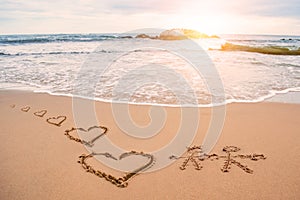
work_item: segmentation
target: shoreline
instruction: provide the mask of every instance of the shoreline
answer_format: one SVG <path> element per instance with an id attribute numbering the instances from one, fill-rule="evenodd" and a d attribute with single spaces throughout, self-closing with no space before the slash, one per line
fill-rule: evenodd
<path id="1" fill-rule="evenodd" d="M 182 105 L 155 103 L 128 102 L 112 100 L 105 99 L 96 97 L 96 98 L 80 96 L 75 95 L 71 94 L 59 93 L 43 90 L 32 89 L 32 90 L 27 89 L 13 88 L 6 88 L 4 89 L 0 89 L 0 92 L 4 91 L 13 91 L 26 92 L 38 94 L 47 94 L 53 96 L 59 96 L 71 98 L 79 98 L 85 100 L 107 103 L 121 104 L 138 105 L 146 106 L 169 107 L 185 107 L 209 108 L 213 107 L 224 106 L 237 103 L 264 103 L 268 102 L 294 104 L 300 104 L 300 88 L 291 88 L 280 91 L 271 91 L 271 94 L 265 96 L 255 100 L 227 100 L 223 103 L 219 103 L 212 105 L 212 103 L 208 104 L 197 104 L 197 106 L 188 104 Z"/>
<path id="2" fill-rule="evenodd" d="M 222 149 L 227 146 L 233 146 L 240 148 L 238 155 L 264 155 L 267 159 L 254 161 L 246 158 L 235 158 L 239 163 L 248 167 L 254 173 L 248 173 L 236 164 L 232 164 L 231 169 L 227 172 L 221 172 L 224 165 L 224 158 L 200 161 L 201 169 L 196 171 L 192 163 L 188 163 L 186 170 L 180 170 L 184 160 L 177 160 L 172 164 L 158 171 L 147 173 L 143 173 L 130 179 L 126 188 L 120 188 L 90 173 L 86 172 L 78 162 L 78 156 L 89 153 L 84 146 L 69 139 L 64 133 L 72 127 L 76 127 L 74 121 L 74 114 L 72 110 L 72 99 L 67 97 L 16 91 L 0 91 L 0 106 L 1 142 L 0 155 L 3 161 L 0 165 L 0 199 L 93 199 L 97 198 L 112 199 L 202 199 L 297 199 L 300 195 L 299 150 L 299 124 L 300 104 L 262 103 L 234 103 L 226 106 L 226 117 L 222 132 L 214 148 L 211 152 L 221 156 L 227 155 Z M 108 128 L 106 137 L 123 149 L 148 152 L 161 148 L 171 140 L 180 126 L 180 109 L 172 107 L 164 107 L 167 117 L 164 126 L 158 134 L 148 140 L 133 139 L 119 128 L 113 117 L 111 103 L 96 102 L 95 107 L 98 125 L 91 119 L 86 117 L 84 109 L 80 114 L 86 120 L 79 125 L 84 128 L 100 125 Z M 200 119 L 197 134 L 191 145 L 200 145 L 210 124 L 211 108 L 199 108 Z M 143 127 L 150 123 L 149 110 L 150 106 L 129 105 L 131 118 L 138 125 Z M 98 169 L 117 176 L 123 176 L 121 172 L 112 169 L 90 158 L 87 163 Z M 47 119 L 58 116 L 66 116 L 66 120 L 59 126 L 47 123 Z M 47 109 L 46 115 L 39 117 L 33 113 Z"/>

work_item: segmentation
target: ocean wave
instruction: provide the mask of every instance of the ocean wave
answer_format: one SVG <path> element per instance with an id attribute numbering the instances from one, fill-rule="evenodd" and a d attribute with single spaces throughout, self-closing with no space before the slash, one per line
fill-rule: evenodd
<path id="1" fill-rule="evenodd" d="M 0 56 L 32 56 L 49 55 L 56 55 L 77 54 L 89 54 L 93 52 L 87 51 L 69 51 L 71 52 L 65 51 L 55 51 L 53 52 L 41 52 L 25 53 L 8 53 L 0 52 Z M 100 50 L 92 53 L 114 53 L 114 51 Z"/>
<path id="2" fill-rule="evenodd" d="M 89 35 L 77 34 L 79 35 L 73 34 L 69 35 L 71 34 L 66 35 L 62 34 L 63 35 L 8 35 L 4 35 L 0 36 L 0 44 L 8 45 L 12 45 L 34 43 L 42 43 L 63 42 L 95 42 L 110 39 L 126 38 L 125 36 L 107 35 L 98 35 L 100 34 Z M 129 37 L 131 36 L 127 36 L 127 38 Z"/>
<path id="3" fill-rule="evenodd" d="M 12 54 L 0 52 L 0 56 L 10 56 Z"/>
<path id="4" fill-rule="evenodd" d="M 228 41 L 233 42 L 248 42 L 263 43 L 271 43 L 269 42 L 273 43 L 271 42 L 280 43 L 289 43 L 293 42 L 300 41 L 300 39 L 294 38 L 289 38 L 287 39 L 283 38 L 281 39 L 269 40 L 265 40 L 259 39 L 261 40 L 255 39 L 228 39 Z"/>
<path id="5" fill-rule="evenodd" d="M 275 65 L 280 66 L 289 67 L 293 67 L 298 68 L 300 67 L 300 65 L 293 64 L 289 63 L 279 63 Z"/>
<path id="6" fill-rule="evenodd" d="M 33 56 L 42 55 L 52 55 L 67 54 L 88 54 L 91 52 L 80 51 L 76 52 L 78 51 L 73 51 L 71 52 L 46 52 L 30 53 L 18 53 L 14 54 L 6 53 L 0 53 L 0 56 L 26 56 L 35 55 Z"/>
<path id="7" fill-rule="evenodd" d="M 293 88 L 289 88 L 282 90 L 277 91 L 275 90 L 270 90 L 268 94 L 258 97 L 254 99 L 248 100 L 234 99 L 230 98 L 225 100 L 225 101 L 214 103 L 210 102 L 198 104 L 180 104 L 160 103 L 140 102 L 126 101 L 110 99 L 97 97 L 92 97 L 77 95 L 71 94 L 73 93 L 59 92 L 54 92 L 50 90 L 36 89 L 32 87 L 20 87 L 16 86 L 14 87 L 4 87 L 0 88 L 0 90 L 15 90 L 28 91 L 36 93 L 46 93 L 50 95 L 57 96 L 62 96 L 74 98 L 78 98 L 102 102 L 112 103 L 134 105 L 147 105 L 154 106 L 175 107 L 214 107 L 226 105 L 234 103 L 257 103 L 269 101 L 269 100 L 277 95 L 283 94 L 287 94 L 293 92 L 300 92 L 300 88 L 299 87 Z"/>
<path id="8" fill-rule="evenodd" d="M 220 50 L 223 51 L 242 51 L 249 52 L 266 54 L 277 55 L 300 55 L 300 48 L 296 49 L 297 50 L 292 50 L 286 47 L 271 46 L 257 47 L 250 46 L 238 45 L 230 43 L 226 42 L 228 43 L 226 43 L 222 45 Z"/>

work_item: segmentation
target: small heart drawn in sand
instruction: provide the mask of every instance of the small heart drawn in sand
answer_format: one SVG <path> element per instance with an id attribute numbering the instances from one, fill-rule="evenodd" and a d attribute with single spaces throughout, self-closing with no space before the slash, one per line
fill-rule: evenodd
<path id="1" fill-rule="evenodd" d="M 13 104 L 9 106 L 12 108 L 16 108 L 14 107 L 17 105 Z"/>
<path id="2" fill-rule="evenodd" d="M 123 188 L 128 186 L 128 181 L 142 171 L 146 170 L 153 166 L 155 162 L 154 156 L 150 154 L 145 153 L 141 152 L 131 151 L 130 152 L 126 152 L 120 155 L 118 159 L 114 157 L 109 153 L 92 153 L 87 155 L 83 154 L 80 156 L 78 161 L 86 171 L 87 172 L 91 173 L 99 177 L 100 178 L 104 178 L 105 180 L 110 182 L 118 187 L 119 187 Z M 147 163 L 140 167 L 128 173 L 124 174 L 124 176 L 120 177 L 115 177 L 111 175 L 99 170 L 95 170 L 92 166 L 87 164 L 85 160 L 92 157 L 98 155 L 102 155 L 112 159 L 117 160 L 121 160 L 127 157 L 135 155 L 139 155 L 145 157 L 146 157 L 150 160 Z"/>
<path id="3" fill-rule="evenodd" d="M 27 112 L 32 108 L 30 106 L 26 106 L 20 109 L 22 110 L 20 111 Z"/>
<path id="4" fill-rule="evenodd" d="M 66 116 L 58 116 L 56 117 L 51 117 L 46 120 L 48 123 L 56 126 L 60 127 L 61 125 L 67 118 Z"/>
<path id="5" fill-rule="evenodd" d="M 34 115 L 39 117 L 43 117 L 47 112 L 47 110 L 39 110 L 41 111 L 34 112 Z"/>
<path id="6" fill-rule="evenodd" d="M 102 126 L 92 126 L 87 129 L 81 128 L 75 128 L 73 127 L 69 130 L 65 130 L 65 135 L 71 140 L 81 143 L 90 147 L 92 147 L 93 146 L 95 141 L 105 135 L 108 129 L 106 127 Z M 86 134 L 90 132 L 89 138 L 86 138 L 89 140 L 80 139 L 71 135 L 70 133 L 76 131 L 81 131 L 85 133 Z M 96 132 L 93 131 L 97 130 L 96 131 Z"/>

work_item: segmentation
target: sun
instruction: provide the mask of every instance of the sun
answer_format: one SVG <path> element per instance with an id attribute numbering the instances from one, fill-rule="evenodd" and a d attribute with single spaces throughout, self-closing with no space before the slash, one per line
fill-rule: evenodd
<path id="1" fill-rule="evenodd" d="M 215 16 L 208 16 L 201 19 L 190 21 L 190 24 L 191 28 L 199 31 L 210 35 L 214 34 L 218 34 L 226 32 L 227 29 L 226 24 L 226 20 L 220 18 Z"/>
<path id="2" fill-rule="evenodd" d="M 210 35 L 216 35 L 224 33 L 231 33 L 230 28 L 232 25 L 234 21 L 230 16 L 222 15 L 203 15 L 199 16 L 181 15 L 180 17 L 176 17 L 176 24 L 174 24 L 175 27 L 191 29 Z"/>

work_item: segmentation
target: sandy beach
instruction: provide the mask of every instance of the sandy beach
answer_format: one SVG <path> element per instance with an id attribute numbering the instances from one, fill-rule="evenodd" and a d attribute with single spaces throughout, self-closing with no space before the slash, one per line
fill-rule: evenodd
<path id="1" fill-rule="evenodd" d="M 235 103 L 227 105 L 227 111 L 224 127 L 220 138 L 211 153 L 220 155 L 219 159 L 212 160 L 208 159 L 200 163 L 203 168 L 196 170 L 192 163 L 188 163 L 186 170 L 179 170 L 185 159 L 179 159 L 172 165 L 155 172 L 141 174 L 129 180 L 127 188 L 119 188 L 107 181 L 85 171 L 78 161 L 81 154 L 89 154 L 83 145 L 70 139 L 64 135 L 65 131 L 75 126 L 72 111 L 72 98 L 27 92 L 3 90 L 0 94 L 0 107 L 1 141 L 0 154 L 2 162 L 0 164 L 0 199 L 147 199 L 300 199 L 300 154 L 299 140 L 300 104 L 258 103 Z M 178 127 L 177 123 L 180 119 L 179 108 L 165 107 L 168 117 L 165 125 L 159 134 L 153 138 L 143 141 L 130 138 L 120 130 L 114 121 L 110 103 L 96 102 L 95 105 L 100 125 L 108 128 L 106 137 L 124 149 L 147 152 L 164 145 L 171 138 Z M 225 146 L 234 146 L 240 148 L 238 154 L 243 155 L 263 154 L 267 159 L 254 160 L 239 157 L 233 158 L 239 163 L 251 169 L 254 173 L 248 173 L 236 164 L 232 164 L 228 172 L 221 171 L 225 160 L 226 152 L 222 151 Z M 200 145 L 209 123 L 211 108 L 199 108 L 201 117 L 198 132 L 192 145 Z M 140 125 L 147 124 L 150 119 L 146 116 L 150 106 L 131 105 L 130 109 L 133 120 Z M 87 161 L 96 168 L 121 177 L 122 173 L 109 168 L 92 159 Z M 61 122 L 60 126 L 49 123 L 45 120 L 59 116 L 67 116 L 56 120 L 47 120 L 54 123 Z M 86 119 L 85 128 L 97 125 Z"/>
<path id="2" fill-rule="evenodd" d="M 90 0 L 69 1 L 3 0 L 0 9 L 0 137 L 0 200 L 168 200 L 300 200 L 300 4 L 299 0 L 273 1 L 268 0 L 216 1 L 193 0 L 187 1 Z"/>

